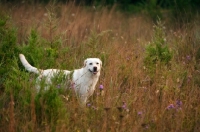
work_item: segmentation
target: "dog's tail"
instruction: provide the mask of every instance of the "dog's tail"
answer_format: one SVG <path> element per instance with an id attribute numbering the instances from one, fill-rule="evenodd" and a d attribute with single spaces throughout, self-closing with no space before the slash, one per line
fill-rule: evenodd
<path id="1" fill-rule="evenodd" d="M 32 72 L 38 74 L 40 73 L 40 70 L 35 67 L 31 66 L 28 62 L 23 54 L 19 54 L 19 57 L 22 63 L 26 70 L 29 70 L 27 71 Z"/>

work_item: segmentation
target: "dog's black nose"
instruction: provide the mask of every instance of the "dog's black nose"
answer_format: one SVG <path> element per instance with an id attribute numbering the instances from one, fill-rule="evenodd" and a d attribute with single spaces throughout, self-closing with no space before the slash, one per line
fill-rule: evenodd
<path id="1" fill-rule="evenodd" d="M 93 67 L 93 71 L 96 72 L 97 71 L 97 67 Z"/>

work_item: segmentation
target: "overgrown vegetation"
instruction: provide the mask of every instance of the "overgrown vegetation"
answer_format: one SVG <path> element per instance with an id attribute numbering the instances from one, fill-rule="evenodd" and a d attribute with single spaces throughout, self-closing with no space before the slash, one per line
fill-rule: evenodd
<path id="1" fill-rule="evenodd" d="M 6 5 L 0 5 L 5 12 L 9 10 L 9 14 L 1 15 L 0 20 L 0 126 L 0 131 L 4 132 L 11 131 L 50 131 L 54 132 L 79 131 L 109 131 L 113 132 L 118 131 L 183 131 L 199 131 L 200 127 L 200 107 L 199 103 L 200 89 L 199 57 L 200 27 L 198 26 L 199 16 L 193 15 L 190 22 L 182 21 L 181 26 L 175 26 L 179 21 L 171 24 L 170 18 L 164 18 L 155 23 L 142 14 L 132 15 L 125 15 L 121 12 L 115 11 L 115 7 L 110 9 L 104 8 L 100 9 L 77 7 L 72 4 L 64 5 L 60 4 L 50 5 L 38 5 L 31 9 L 29 5 L 13 6 L 9 7 Z M 58 75 L 55 79 L 49 90 L 44 90 L 44 82 L 41 83 L 41 90 L 38 92 L 35 85 L 37 75 L 25 71 L 18 58 L 18 53 L 23 53 L 31 64 L 42 69 L 53 68 L 66 69 L 71 70 L 82 67 L 84 59 L 91 57 L 99 57 L 103 62 L 103 66 L 100 78 L 94 94 L 90 99 L 85 109 L 80 107 L 72 88 L 68 85 L 60 85 L 59 82 L 64 79 Z"/>

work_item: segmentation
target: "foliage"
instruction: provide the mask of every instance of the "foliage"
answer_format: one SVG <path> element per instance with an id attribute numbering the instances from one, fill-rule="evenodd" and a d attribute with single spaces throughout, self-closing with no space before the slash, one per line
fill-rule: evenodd
<path id="1" fill-rule="evenodd" d="M 8 78 L 10 73 L 9 69 L 11 68 L 10 65 L 11 63 L 12 65 L 12 60 L 14 59 L 15 55 L 19 53 L 18 50 L 19 52 L 17 45 L 16 30 L 14 28 L 10 28 L 8 22 L 9 17 L 2 14 L 0 16 L 0 89 L 3 90 L 2 87 L 6 79 L 7 78 Z"/>
<path id="2" fill-rule="evenodd" d="M 144 63 L 147 69 L 152 73 L 154 73 L 158 65 L 169 65 L 170 61 L 172 58 L 172 53 L 170 51 L 168 46 L 166 42 L 166 38 L 164 30 L 164 27 L 161 21 L 157 21 L 157 25 L 154 26 L 154 33 L 153 37 L 152 42 L 149 43 L 146 47 L 146 55 L 144 61 Z"/>

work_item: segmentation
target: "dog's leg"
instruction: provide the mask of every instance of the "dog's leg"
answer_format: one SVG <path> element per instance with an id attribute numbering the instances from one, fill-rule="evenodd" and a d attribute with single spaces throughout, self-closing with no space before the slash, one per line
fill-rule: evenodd
<path id="1" fill-rule="evenodd" d="M 85 107 L 87 102 L 87 97 L 82 95 L 79 99 L 79 101 L 82 107 Z"/>

